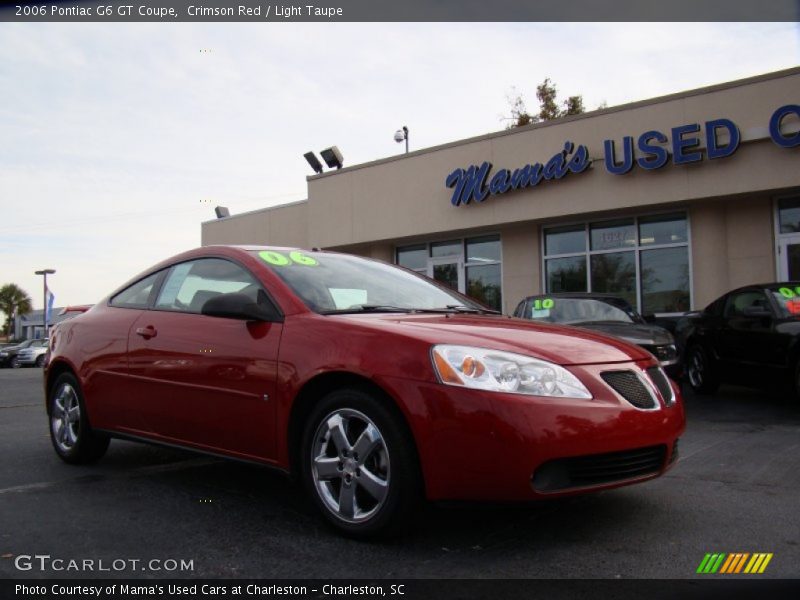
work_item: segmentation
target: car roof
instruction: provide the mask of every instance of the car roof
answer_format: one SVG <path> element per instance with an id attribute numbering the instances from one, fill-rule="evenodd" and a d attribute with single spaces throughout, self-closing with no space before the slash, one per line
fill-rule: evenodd
<path id="1" fill-rule="evenodd" d="M 785 286 L 800 287 L 800 281 L 788 281 L 779 281 L 766 283 L 752 284 L 733 289 L 723 294 L 726 295 L 736 292 L 754 289 L 763 289 L 767 288 Z"/>

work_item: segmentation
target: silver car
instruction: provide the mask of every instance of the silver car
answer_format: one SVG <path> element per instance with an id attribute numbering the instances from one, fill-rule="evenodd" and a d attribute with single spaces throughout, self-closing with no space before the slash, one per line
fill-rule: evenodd
<path id="1" fill-rule="evenodd" d="M 20 351 L 16 357 L 16 364 L 13 366 L 26 367 L 30 367 L 34 366 L 39 367 L 43 366 L 49 343 L 49 339 L 36 340 L 29 346 Z"/>

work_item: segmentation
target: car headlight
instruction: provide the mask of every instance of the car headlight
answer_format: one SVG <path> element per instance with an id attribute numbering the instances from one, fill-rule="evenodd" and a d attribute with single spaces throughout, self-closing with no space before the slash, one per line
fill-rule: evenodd
<path id="1" fill-rule="evenodd" d="M 592 395 L 577 377 L 561 366 L 542 360 L 518 354 L 482 348 L 453 345 L 435 345 L 432 350 L 432 361 L 440 380 L 443 384 L 493 391 L 540 396 L 591 399 Z"/>

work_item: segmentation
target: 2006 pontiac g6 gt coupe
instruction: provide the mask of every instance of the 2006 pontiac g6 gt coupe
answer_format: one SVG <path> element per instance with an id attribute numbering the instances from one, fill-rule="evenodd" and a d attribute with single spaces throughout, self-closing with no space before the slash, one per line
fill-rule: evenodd
<path id="1" fill-rule="evenodd" d="M 279 248 L 212 246 L 186 252 L 149 269 L 76 318 L 58 325 L 52 335 L 45 375 L 47 410 L 54 450 L 69 464 L 100 459 L 114 437 L 168 444 L 269 465 L 299 476 L 326 519 L 350 535 L 368 536 L 396 530 L 411 518 L 418 501 L 451 499 L 520 501 L 599 490 L 651 479 L 664 473 L 677 458 L 677 440 L 686 425 L 681 396 L 652 355 L 636 346 L 589 331 L 504 317 L 418 274 L 379 261 L 337 253 Z"/>

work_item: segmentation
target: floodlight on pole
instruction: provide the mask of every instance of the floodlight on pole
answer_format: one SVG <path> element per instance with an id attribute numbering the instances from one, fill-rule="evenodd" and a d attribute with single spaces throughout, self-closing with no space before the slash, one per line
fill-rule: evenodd
<path id="1" fill-rule="evenodd" d="M 343 165 L 343 156 L 337 146 L 333 146 L 323 150 L 320 153 L 323 159 L 329 168 L 341 169 Z"/>
<path id="2" fill-rule="evenodd" d="M 314 171 L 318 174 L 322 173 L 323 169 L 322 165 L 319 160 L 313 152 L 314 151 L 309 151 L 303 155 L 306 160 Z"/>

